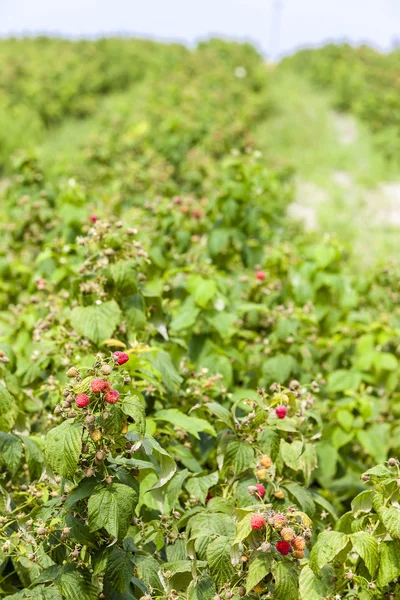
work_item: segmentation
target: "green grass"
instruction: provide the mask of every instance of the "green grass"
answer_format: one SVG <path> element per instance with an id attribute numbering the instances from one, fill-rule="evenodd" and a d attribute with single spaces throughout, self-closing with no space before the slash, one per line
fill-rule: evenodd
<path id="1" fill-rule="evenodd" d="M 400 173 L 379 154 L 372 135 L 365 126 L 352 118 L 333 113 L 330 94 L 318 91 L 294 73 L 277 67 L 271 80 L 271 92 L 277 108 L 267 121 L 260 124 L 256 134 L 257 143 L 267 162 L 273 165 L 289 162 L 295 169 L 298 186 L 297 204 L 315 211 L 319 230 L 324 233 L 334 233 L 349 244 L 358 260 L 362 257 L 366 263 L 394 256 L 400 259 L 400 250 L 398 246 L 398 228 L 389 224 L 377 224 L 377 213 L 388 204 L 378 185 L 388 181 L 400 182 Z M 338 130 L 338 124 L 345 130 L 356 130 L 356 135 L 351 143 L 344 143 Z M 308 182 L 316 192 L 300 193 L 304 186 L 300 182 Z M 325 196 L 325 200 L 321 202 L 319 196 Z"/>

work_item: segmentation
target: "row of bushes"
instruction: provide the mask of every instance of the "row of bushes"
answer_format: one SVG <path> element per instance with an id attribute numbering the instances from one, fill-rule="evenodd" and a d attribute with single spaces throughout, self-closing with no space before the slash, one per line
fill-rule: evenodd
<path id="1" fill-rule="evenodd" d="M 310 78 L 315 84 L 333 92 L 335 106 L 340 110 L 349 111 L 366 123 L 374 134 L 379 148 L 388 159 L 398 162 L 399 153 L 400 111 L 400 56 L 398 50 L 388 54 L 383 54 L 367 46 L 363 46 L 356 48 L 349 45 L 335 45 L 331 44 L 319 49 L 301 51 L 286 59 L 283 64 Z"/>
<path id="2" fill-rule="evenodd" d="M 14 159 L 15 174 L 1 198 L 6 213 L 0 245 L 0 374 L 1 538 L 0 582 L 2 597 L 91 600 L 100 597 L 112 600 L 270 598 L 320 600 L 333 597 L 371 599 L 397 594 L 400 569 L 397 442 L 399 399 L 398 360 L 398 270 L 395 266 L 359 277 L 349 271 L 346 251 L 333 239 L 311 239 L 294 230 L 284 216 L 293 193 L 289 171 L 271 172 L 254 146 L 252 130 L 269 113 L 268 80 L 261 58 L 250 47 L 213 41 L 188 54 L 183 68 L 160 81 L 156 72 L 132 95 L 118 100 L 118 110 L 104 109 L 92 119 L 98 135 L 84 142 L 56 180 L 49 179 L 34 155 L 24 152 Z"/>

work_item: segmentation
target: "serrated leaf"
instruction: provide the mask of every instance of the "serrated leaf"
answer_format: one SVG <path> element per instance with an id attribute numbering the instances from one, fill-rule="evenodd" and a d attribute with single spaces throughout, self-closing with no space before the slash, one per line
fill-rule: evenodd
<path id="1" fill-rule="evenodd" d="M 186 484 L 187 491 L 204 505 L 206 498 L 208 492 L 210 488 L 217 484 L 219 477 L 217 472 L 215 472 L 210 474 L 202 476 L 194 476 L 188 480 Z"/>
<path id="2" fill-rule="evenodd" d="M 299 459 L 303 451 L 303 442 L 296 440 L 290 444 L 281 438 L 280 447 L 280 452 L 282 459 L 286 465 L 295 471 L 300 470 L 300 463 Z"/>
<path id="3" fill-rule="evenodd" d="M 356 517 L 358 512 L 367 513 L 372 510 L 372 502 L 373 490 L 365 490 L 359 494 L 352 500 L 351 505 L 352 510 Z"/>
<path id="4" fill-rule="evenodd" d="M 72 310 L 70 319 L 72 327 L 81 335 L 99 346 L 105 339 L 111 338 L 116 328 L 119 324 L 121 319 L 121 312 L 119 307 L 115 300 L 113 300 L 97 305 L 97 304 L 85 307 L 78 306 Z"/>
<path id="5" fill-rule="evenodd" d="M 91 575 L 87 569 L 78 569 L 74 566 L 71 568 L 66 567 L 63 572 L 59 577 L 57 581 L 57 586 L 64 597 L 68 600 L 75 600 L 78 598 L 81 600 L 97 600 L 99 594 L 99 590 L 92 582 Z"/>
<path id="6" fill-rule="evenodd" d="M 249 512 L 241 519 L 237 522 L 236 527 L 236 535 L 233 543 L 236 544 L 242 542 L 252 531 L 251 522 L 250 524 L 252 513 Z"/>
<path id="7" fill-rule="evenodd" d="M 206 577 L 199 578 L 197 582 L 192 581 L 188 588 L 188 600 L 212 600 L 216 594 L 216 587 L 214 581 L 210 577 L 206 576 Z"/>
<path id="8" fill-rule="evenodd" d="M 383 523 L 388 531 L 392 538 L 400 539 L 400 508 L 398 508 L 393 506 L 389 508 L 382 508 L 379 513 L 380 518 Z"/>
<path id="9" fill-rule="evenodd" d="M 298 600 L 298 576 L 295 568 L 290 563 L 278 562 L 274 568 L 273 572 L 275 580 L 275 588 L 274 599 L 279 600 Z"/>
<path id="10" fill-rule="evenodd" d="M 0 383 L 0 431 L 7 432 L 11 430 L 14 424 L 17 417 L 18 411 L 18 407 L 13 397 L 5 387 Z"/>
<path id="11" fill-rule="evenodd" d="M 349 538 L 346 534 L 334 531 L 327 531 L 319 534 L 317 541 L 311 552 L 309 564 L 311 569 L 317 574 L 324 565 L 334 560 L 334 558 L 349 544 Z"/>
<path id="12" fill-rule="evenodd" d="M 189 535 L 189 539 L 195 539 L 195 538 L 209 535 L 212 536 L 223 536 L 233 540 L 235 533 L 235 526 L 230 515 L 219 513 L 203 513 L 197 514 L 190 518 L 187 528 L 187 532 Z"/>
<path id="13" fill-rule="evenodd" d="M 164 409 L 156 412 L 155 416 L 155 420 L 167 421 L 175 426 L 180 428 L 197 438 L 200 439 L 199 433 L 202 432 L 207 433 L 213 436 L 216 436 L 216 432 L 213 426 L 209 422 L 204 419 L 187 415 L 176 409 Z"/>
<path id="14" fill-rule="evenodd" d="M 271 457 L 274 462 L 279 452 L 280 444 L 280 438 L 278 433 L 274 429 L 267 427 L 262 430 L 258 437 L 259 444 L 262 451 Z"/>
<path id="15" fill-rule="evenodd" d="M 210 402 L 204 405 L 207 410 L 213 415 L 214 415 L 223 423 L 228 427 L 233 430 L 234 428 L 234 423 L 232 415 L 228 409 L 224 407 L 220 404 L 216 402 Z"/>
<path id="16" fill-rule="evenodd" d="M 166 496 L 168 501 L 169 508 L 172 509 L 178 504 L 178 498 L 182 492 L 184 480 L 188 477 L 189 473 L 188 469 L 184 469 L 184 470 L 177 472 L 169 482 L 167 488 Z"/>
<path id="17" fill-rule="evenodd" d="M 173 363 L 170 355 L 166 352 L 160 351 L 154 357 L 150 357 L 150 361 L 156 369 L 160 372 L 163 382 L 168 389 L 174 392 L 178 391 L 183 380 L 176 369 Z"/>
<path id="18" fill-rule="evenodd" d="M 21 461 L 22 455 L 23 450 L 22 445 L 20 438 L 14 435 L 0 432 L 0 464 L 5 465 L 8 470 L 14 475 L 17 471 Z"/>
<path id="19" fill-rule="evenodd" d="M 179 560 L 163 563 L 161 566 L 161 572 L 164 573 L 168 571 L 174 575 L 178 573 L 191 573 L 193 570 L 193 568 L 203 568 L 207 566 L 207 563 L 204 561 L 193 561 L 186 559 L 184 560 Z"/>
<path id="20" fill-rule="evenodd" d="M 353 549 L 363 560 L 373 579 L 379 564 L 378 547 L 378 542 L 369 532 L 361 531 L 351 535 L 350 537 L 353 545 Z"/>
<path id="21" fill-rule="evenodd" d="M 232 465 L 236 473 L 241 473 L 255 466 L 254 451 L 253 447 L 248 443 L 235 438 L 229 441 L 225 449 L 224 464 L 228 466 Z"/>
<path id="22" fill-rule="evenodd" d="M 382 588 L 394 581 L 400 576 L 400 548 L 398 542 L 394 541 L 382 541 L 379 546 L 379 569 L 377 581 L 378 586 Z"/>
<path id="23" fill-rule="evenodd" d="M 296 504 L 308 515 L 312 516 L 315 511 L 315 505 L 314 501 L 313 496 L 307 489 L 295 483 L 285 483 L 282 487 L 286 488 Z"/>
<path id="24" fill-rule="evenodd" d="M 246 587 L 246 592 L 250 593 L 253 588 L 267 575 L 271 572 L 272 562 L 273 562 L 271 554 L 263 553 L 258 553 L 255 557 L 250 563 L 247 576 Z"/>
<path id="25" fill-rule="evenodd" d="M 22 440 L 25 446 L 25 456 L 31 478 L 34 479 L 39 479 L 42 472 L 44 457 L 42 452 L 38 444 L 32 439 L 26 436 L 21 436 L 21 440 Z"/>
<path id="26" fill-rule="evenodd" d="M 120 407 L 124 414 L 131 417 L 135 422 L 138 433 L 142 436 L 144 436 L 146 431 L 146 419 L 145 410 L 140 400 L 137 396 L 131 395 L 129 394 L 123 398 L 120 404 Z"/>
<path id="27" fill-rule="evenodd" d="M 68 419 L 60 425 L 49 431 L 46 438 L 46 449 L 45 453 L 46 459 L 55 473 L 63 476 L 69 479 L 73 477 L 76 471 L 80 455 L 82 442 L 81 443 L 83 427 L 80 423 L 74 423 L 74 419 Z"/>
<path id="28" fill-rule="evenodd" d="M 119 539 L 123 538 L 128 528 L 136 507 L 138 500 L 137 492 L 128 486 L 116 483 L 103 488 L 98 491 L 89 498 L 88 507 L 88 514 L 89 528 L 91 532 L 97 531 L 103 528 L 112 536 Z"/>
<path id="29" fill-rule="evenodd" d="M 111 551 L 108 557 L 105 575 L 109 580 L 112 586 L 117 592 L 122 593 L 127 589 L 134 571 L 134 567 L 132 559 L 132 554 L 118 547 L 114 547 Z"/>
<path id="30" fill-rule="evenodd" d="M 312 571 L 308 565 L 306 565 L 300 570 L 299 583 L 299 592 L 301 600 L 323 600 L 333 592 L 333 586 L 329 584 L 329 580 L 325 579 L 321 579 Z"/>
<path id="31" fill-rule="evenodd" d="M 220 585 L 229 581 L 234 574 L 234 570 L 231 563 L 230 554 L 231 540 L 225 536 L 219 536 L 207 546 L 207 561 L 208 561 L 211 574 L 216 583 Z"/>

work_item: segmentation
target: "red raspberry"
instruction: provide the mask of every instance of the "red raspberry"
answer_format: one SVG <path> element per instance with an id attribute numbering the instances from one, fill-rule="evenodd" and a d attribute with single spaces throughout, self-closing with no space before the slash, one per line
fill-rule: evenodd
<path id="1" fill-rule="evenodd" d="M 281 419 L 285 418 L 285 417 L 287 413 L 287 409 L 285 406 L 281 405 L 277 406 L 279 407 L 276 407 L 275 411 L 278 418 Z"/>
<path id="2" fill-rule="evenodd" d="M 261 484 L 256 484 L 255 487 L 257 488 L 257 492 L 260 497 L 263 498 L 265 494 L 265 487 Z"/>
<path id="3" fill-rule="evenodd" d="M 95 222 L 99 219 L 98 218 L 95 214 L 91 214 L 89 217 L 89 218 L 92 223 L 97 223 Z"/>
<path id="4" fill-rule="evenodd" d="M 258 513 L 254 513 L 251 517 L 250 523 L 253 530 L 257 530 L 262 528 L 264 527 L 266 522 L 264 516 Z"/>
<path id="5" fill-rule="evenodd" d="M 99 393 L 104 391 L 108 389 L 110 384 L 106 381 L 102 379 L 98 378 L 91 380 L 91 388 L 94 393 Z"/>
<path id="6" fill-rule="evenodd" d="M 256 278 L 261 281 L 265 280 L 265 278 L 266 276 L 264 271 L 260 270 L 256 272 Z"/>
<path id="7" fill-rule="evenodd" d="M 292 540 L 292 544 L 295 550 L 299 551 L 303 551 L 305 549 L 306 545 L 305 539 L 303 537 L 299 536 L 297 537 L 296 537 Z"/>
<path id="8" fill-rule="evenodd" d="M 202 214 L 200 210 L 198 209 L 194 209 L 192 212 L 192 217 L 196 219 L 200 219 L 202 216 Z"/>
<path id="9" fill-rule="evenodd" d="M 77 395 L 75 399 L 76 406 L 79 408 L 82 408 L 88 405 L 89 403 L 89 398 L 86 394 L 82 393 Z"/>
<path id="10" fill-rule="evenodd" d="M 290 552 L 291 548 L 291 546 L 289 542 L 282 540 L 280 541 L 278 541 L 275 546 L 278 552 L 282 554 L 282 555 L 286 555 Z"/>
<path id="11" fill-rule="evenodd" d="M 124 364 L 129 361 L 129 355 L 126 353 L 117 351 L 113 353 L 118 365 L 120 365 Z"/>
<path id="12" fill-rule="evenodd" d="M 115 404 L 118 402 L 119 396 L 120 395 L 118 391 L 114 390 L 110 390 L 105 396 L 105 400 L 109 403 L 111 404 Z"/>
<path id="13" fill-rule="evenodd" d="M 111 385 L 109 381 L 104 381 L 103 393 L 107 393 L 107 392 L 111 391 Z"/>

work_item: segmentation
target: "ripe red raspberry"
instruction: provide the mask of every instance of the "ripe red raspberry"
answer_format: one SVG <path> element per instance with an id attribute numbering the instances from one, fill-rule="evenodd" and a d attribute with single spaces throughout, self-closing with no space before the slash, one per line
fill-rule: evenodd
<path id="1" fill-rule="evenodd" d="M 256 273 L 256 278 L 261 281 L 265 280 L 265 278 L 266 276 L 264 271 L 260 270 L 259 269 Z"/>
<path id="2" fill-rule="evenodd" d="M 278 405 L 280 406 L 276 407 L 275 411 L 278 418 L 281 419 L 285 418 L 285 417 L 287 413 L 287 408 L 283 405 Z"/>
<path id="3" fill-rule="evenodd" d="M 94 393 L 99 393 L 104 391 L 109 387 L 109 383 L 106 381 L 102 379 L 98 378 L 91 380 L 91 388 Z"/>
<path id="4" fill-rule="evenodd" d="M 292 544 L 295 550 L 299 551 L 303 551 L 305 549 L 306 545 L 305 539 L 303 537 L 299 536 L 297 537 L 296 537 L 292 540 Z"/>
<path id="5" fill-rule="evenodd" d="M 124 364 L 129 361 L 129 355 L 126 353 L 118 351 L 117 351 L 113 353 L 118 365 L 120 365 Z"/>
<path id="6" fill-rule="evenodd" d="M 79 408 L 82 408 L 88 405 L 89 403 L 89 398 L 86 394 L 82 393 L 77 395 L 75 399 L 76 406 Z"/>
<path id="7" fill-rule="evenodd" d="M 257 530 L 262 528 L 264 527 L 266 522 L 264 516 L 258 513 L 254 513 L 251 517 L 250 523 L 253 530 Z"/>
<path id="8" fill-rule="evenodd" d="M 105 399 L 108 403 L 112 404 L 116 404 L 118 402 L 119 396 L 119 392 L 115 390 L 111 390 L 105 395 Z"/>
<path id="9" fill-rule="evenodd" d="M 275 546 L 278 552 L 282 554 L 282 555 L 286 555 L 290 552 L 291 548 L 291 546 L 289 542 L 282 540 L 280 541 L 278 541 Z"/>
<path id="10" fill-rule="evenodd" d="M 89 217 L 89 218 L 92 223 L 96 223 L 96 222 L 98 219 L 97 215 L 93 214 L 92 213 Z"/>
<path id="11" fill-rule="evenodd" d="M 264 497 L 265 493 L 265 487 L 261 484 L 256 484 L 255 486 L 257 490 L 258 495 L 262 498 Z"/>

